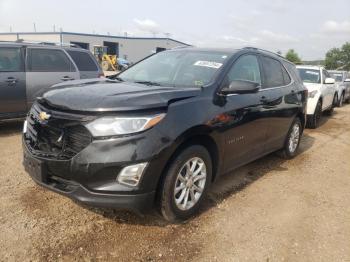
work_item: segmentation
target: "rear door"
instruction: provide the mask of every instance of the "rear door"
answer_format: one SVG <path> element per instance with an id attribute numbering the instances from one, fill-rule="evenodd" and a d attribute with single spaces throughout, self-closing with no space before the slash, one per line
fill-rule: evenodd
<path id="1" fill-rule="evenodd" d="M 28 103 L 30 104 L 34 102 L 36 98 L 42 96 L 44 92 L 48 91 L 52 85 L 62 82 L 81 78 L 74 65 L 71 61 L 66 53 L 62 49 L 46 48 L 36 48 L 32 47 L 27 49 L 27 72 L 26 76 L 27 88 L 27 93 Z"/>
<path id="2" fill-rule="evenodd" d="M 0 117 L 9 117 L 18 115 L 25 114 L 27 110 L 26 103 L 26 88 L 24 66 L 24 49 L 20 47 L 10 46 L 3 46 L 3 44 L 0 48 Z"/>
<path id="3" fill-rule="evenodd" d="M 292 81 L 290 76 L 280 61 L 268 56 L 261 55 L 261 61 L 263 69 L 263 84 L 260 92 L 262 105 L 262 112 L 268 123 L 265 152 L 269 152 L 278 149 L 282 147 L 286 136 L 294 116 L 295 116 L 300 105 L 297 98 L 295 97 L 298 90 Z"/>
<path id="4" fill-rule="evenodd" d="M 81 50 L 72 50 L 70 49 L 66 52 L 70 55 L 78 69 L 80 73 L 80 77 L 81 79 L 92 78 L 96 78 L 101 76 L 102 75 L 102 71 L 99 66 L 96 60 L 92 55 L 90 52 Z"/>

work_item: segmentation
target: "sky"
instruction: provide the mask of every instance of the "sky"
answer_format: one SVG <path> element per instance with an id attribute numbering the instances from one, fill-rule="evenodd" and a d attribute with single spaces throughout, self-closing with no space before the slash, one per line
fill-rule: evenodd
<path id="1" fill-rule="evenodd" d="M 284 54 L 287 50 L 293 48 L 305 60 L 323 59 L 327 51 L 333 47 L 339 47 L 350 39 L 350 0 L 270 0 L 266 1 L 252 0 L 178 0 L 174 1 L 160 0 L 127 0 L 119 1 L 105 0 L 101 1 L 83 0 L 62 0 L 58 1 L 42 0 L 0 0 L 0 32 L 9 32 L 11 27 L 13 32 L 34 32 L 34 22 L 37 31 L 57 31 L 61 29 L 68 32 L 91 33 L 119 35 L 138 36 L 146 36 L 169 37 L 200 47 L 234 47 L 252 46 L 270 50 L 275 52 L 280 51 Z"/>

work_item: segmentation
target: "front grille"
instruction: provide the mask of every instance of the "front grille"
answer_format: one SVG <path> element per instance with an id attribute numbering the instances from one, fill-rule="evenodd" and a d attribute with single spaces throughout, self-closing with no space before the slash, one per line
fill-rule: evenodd
<path id="1" fill-rule="evenodd" d="M 70 119 L 65 112 L 64 117 L 58 112 L 48 109 L 37 103 L 32 106 L 27 118 L 27 131 L 25 135 L 25 139 L 27 144 L 34 154 L 41 156 L 63 160 L 72 158 L 92 142 L 92 137 L 88 130 L 81 124 L 76 115 Z M 50 117 L 46 120 L 40 120 L 40 112 L 46 112 Z"/>

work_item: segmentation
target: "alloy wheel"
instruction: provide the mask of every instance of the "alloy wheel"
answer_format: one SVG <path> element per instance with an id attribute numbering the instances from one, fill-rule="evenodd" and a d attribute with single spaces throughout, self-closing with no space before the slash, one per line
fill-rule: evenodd
<path id="1" fill-rule="evenodd" d="M 297 148 L 299 142 L 300 136 L 300 128 L 299 124 L 295 123 L 292 129 L 290 134 L 288 148 L 289 146 L 289 151 L 292 153 L 294 153 Z"/>
<path id="2" fill-rule="evenodd" d="M 175 184 L 174 193 L 175 203 L 178 208 L 183 211 L 191 209 L 198 201 L 202 195 L 204 190 L 207 176 L 207 172 L 205 163 L 202 159 L 198 157 L 194 157 L 189 160 L 183 165 L 178 174 L 176 180 Z"/>

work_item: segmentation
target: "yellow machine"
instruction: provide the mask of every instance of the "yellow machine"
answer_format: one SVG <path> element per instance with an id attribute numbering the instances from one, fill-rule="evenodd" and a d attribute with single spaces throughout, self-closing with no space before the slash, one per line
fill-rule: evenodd
<path id="1" fill-rule="evenodd" d="M 117 56 L 115 55 L 108 55 L 107 52 L 107 47 L 105 46 L 94 46 L 94 55 L 99 62 L 104 72 L 105 71 L 117 71 L 118 65 L 117 60 Z"/>

